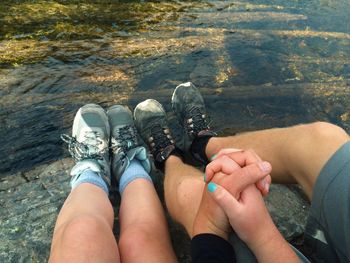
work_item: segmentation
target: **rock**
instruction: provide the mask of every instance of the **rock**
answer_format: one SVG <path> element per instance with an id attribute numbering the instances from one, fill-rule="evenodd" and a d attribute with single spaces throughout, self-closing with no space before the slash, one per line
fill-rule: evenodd
<path id="1" fill-rule="evenodd" d="M 270 193 L 266 199 L 265 202 L 272 217 L 275 223 L 280 231 L 287 240 L 291 240 L 299 236 L 304 232 L 308 214 L 309 210 L 309 203 L 306 197 L 302 192 L 301 188 L 296 185 L 286 186 L 288 185 L 272 185 L 270 189 Z"/>
<path id="2" fill-rule="evenodd" d="M 0 218 L 0 262 L 46 262 L 49 256 L 52 235 L 56 219 L 59 211 L 70 190 L 69 185 L 69 172 L 73 164 L 72 159 L 63 159 L 52 163 L 39 166 L 25 173 L 12 174 L 1 179 L 0 194 L 1 213 Z M 300 193 L 300 189 L 295 186 L 272 185 L 270 194 L 266 201 L 267 206 L 280 230 L 287 239 L 300 235 L 304 229 L 309 205 L 304 196 Z M 173 222 L 168 214 L 167 215 L 174 248 L 180 262 L 191 262 L 190 251 L 190 241 L 183 227 Z M 162 193 L 162 183 L 156 183 L 156 188 L 162 201 L 164 199 Z M 118 215 L 116 219 L 114 232 L 117 237 L 119 231 Z M 115 211 L 119 209 L 119 199 L 116 198 Z M 159 178 L 159 174 L 154 175 Z"/>

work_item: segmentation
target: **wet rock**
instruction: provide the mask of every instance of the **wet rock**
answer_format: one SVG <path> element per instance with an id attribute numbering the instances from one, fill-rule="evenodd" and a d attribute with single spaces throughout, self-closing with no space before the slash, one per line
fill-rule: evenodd
<path id="1" fill-rule="evenodd" d="M 280 231 L 287 240 L 291 240 L 299 236 L 304 232 L 309 210 L 309 203 L 306 197 L 302 192 L 299 186 L 294 185 L 290 186 L 282 185 L 272 185 L 268 196 L 265 201 L 275 223 Z"/>

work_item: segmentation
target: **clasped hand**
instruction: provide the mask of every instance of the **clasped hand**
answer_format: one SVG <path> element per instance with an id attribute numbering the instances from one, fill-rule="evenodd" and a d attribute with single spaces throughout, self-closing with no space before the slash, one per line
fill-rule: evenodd
<path id="1" fill-rule="evenodd" d="M 234 149 L 225 149 L 220 151 L 212 162 L 207 165 L 205 173 L 205 180 L 208 185 L 208 191 L 203 191 L 202 201 L 194 224 L 194 233 L 203 232 L 205 227 L 207 232 L 215 234 L 227 239 L 229 234 L 233 229 L 242 240 L 250 246 L 257 246 L 268 237 L 269 231 L 265 231 L 274 226 L 270 216 L 266 208 L 262 197 L 268 194 L 271 181 L 270 173 L 271 171 L 271 165 L 267 162 L 262 161 L 256 153 L 251 150 L 245 151 Z"/>

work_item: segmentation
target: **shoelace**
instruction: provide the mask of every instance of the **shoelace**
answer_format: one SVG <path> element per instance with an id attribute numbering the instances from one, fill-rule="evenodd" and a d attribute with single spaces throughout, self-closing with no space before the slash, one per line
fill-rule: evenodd
<path id="1" fill-rule="evenodd" d="M 117 130 L 116 132 L 117 134 L 116 135 L 117 139 L 113 137 L 112 140 L 111 145 L 112 143 L 111 150 L 116 152 L 119 148 L 120 149 L 125 153 L 131 148 L 136 145 L 137 145 L 137 140 L 136 133 L 137 135 L 136 128 L 133 126 L 129 125 L 125 125 Z"/>
<path id="2" fill-rule="evenodd" d="M 90 132 L 86 132 L 85 136 L 86 140 L 84 143 L 80 142 L 77 141 L 75 137 L 70 136 L 66 134 L 61 134 L 61 138 L 64 142 L 68 144 L 68 150 L 71 155 L 76 161 L 80 161 L 86 159 L 97 159 L 102 160 L 104 155 L 108 149 L 107 147 L 101 150 L 99 150 L 98 145 L 103 143 L 99 133 L 92 131 Z"/>
<path id="3" fill-rule="evenodd" d="M 187 112 L 187 117 L 185 122 L 185 126 L 187 129 L 188 133 L 192 135 L 196 135 L 200 132 L 204 130 L 209 130 L 209 126 L 206 120 L 206 116 L 198 107 L 194 106 L 192 106 Z"/>
<path id="4" fill-rule="evenodd" d="M 168 128 L 162 128 L 161 125 L 157 124 L 151 128 L 150 133 L 151 131 L 151 136 L 149 139 L 150 146 L 152 150 L 152 152 L 157 152 L 161 151 L 168 146 L 172 144 L 174 144 L 174 142 L 170 134 L 170 132 Z"/>

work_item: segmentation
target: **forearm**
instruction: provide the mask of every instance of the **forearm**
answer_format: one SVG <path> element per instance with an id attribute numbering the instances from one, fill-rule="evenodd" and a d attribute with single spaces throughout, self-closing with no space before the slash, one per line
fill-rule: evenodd
<path id="1" fill-rule="evenodd" d="M 257 245 L 255 244 L 249 245 L 258 260 L 259 263 L 274 263 L 285 262 L 289 263 L 300 262 L 299 257 L 295 253 L 287 241 L 283 237 L 275 226 L 272 232 L 271 230 L 270 233 L 266 238 L 266 242 L 263 242 Z"/>

